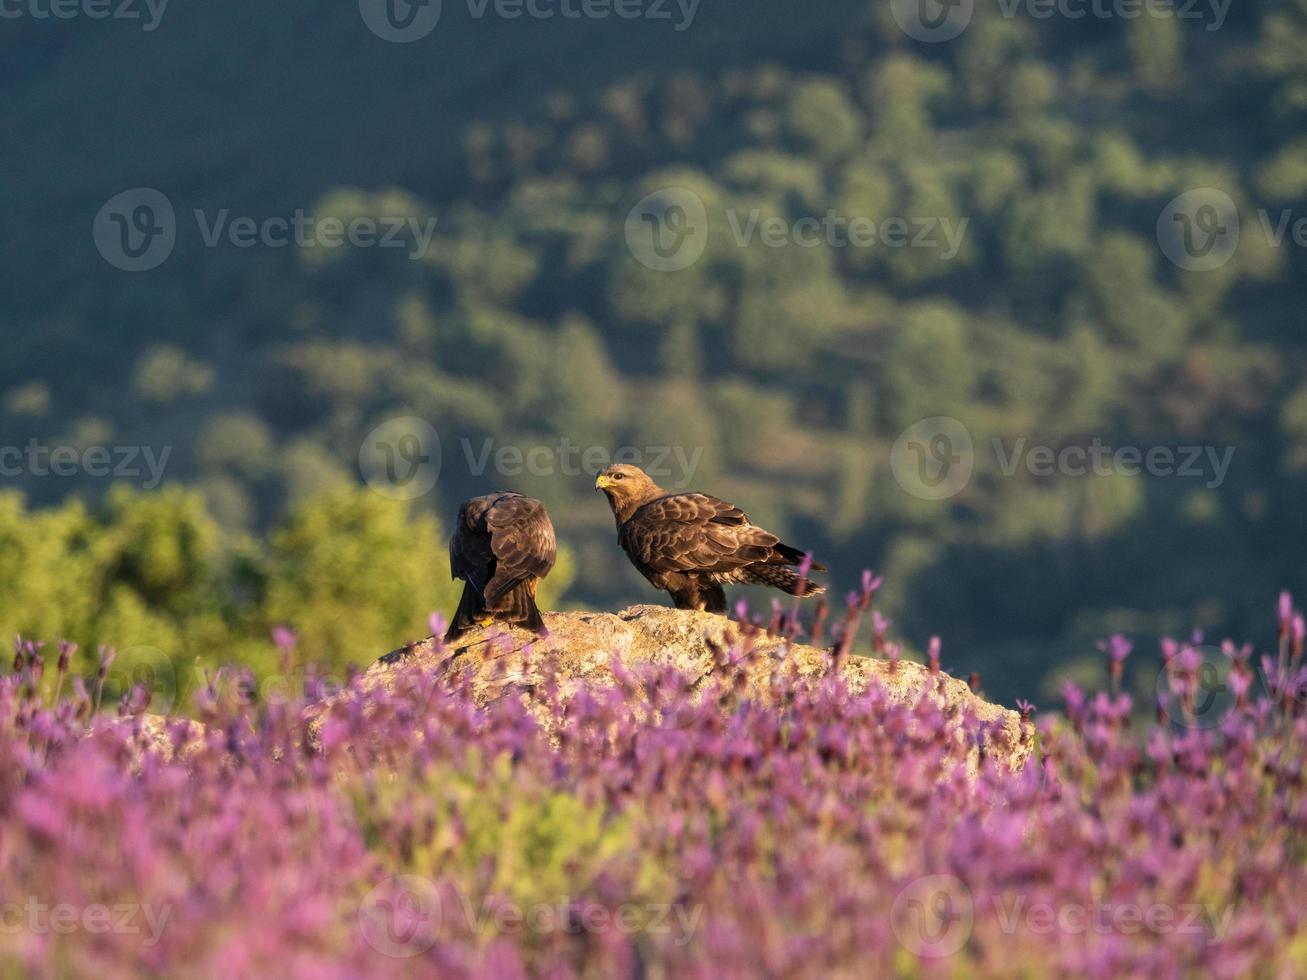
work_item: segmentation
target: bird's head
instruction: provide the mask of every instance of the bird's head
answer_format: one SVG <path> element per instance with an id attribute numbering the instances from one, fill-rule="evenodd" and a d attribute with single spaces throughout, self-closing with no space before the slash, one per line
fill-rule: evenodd
<path id="1" fill-rule="evenodd" d="M 613 463 L 597 474 L 594 487 L 605 494 L 619 522 L 626 520 L 642 504 L 666 493 L 641 469 L 633 465 Z"/>

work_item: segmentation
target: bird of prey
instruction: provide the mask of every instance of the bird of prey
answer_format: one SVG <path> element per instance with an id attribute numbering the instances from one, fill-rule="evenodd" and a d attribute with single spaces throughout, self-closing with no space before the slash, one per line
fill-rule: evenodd
<path id="1" fill-rule="evenodd" d="M 553 569 L 557 553 L 554 528 L 542 502 L 513 492 L 499 492 L 468 499 L 459 509 L 456 526 L 449 543 L 451 576 L 465 582 L 461 599 L 444 640 L 454 640 L 475 627 L 498 621 L 522 627 L 542 635 L 548 632 L 535 601 L 537 583 Z"/>
<path id="2" fill-rule="evenodd" d="M 597 475 L 595 487 L 605 493 L 616 520 L 619 544 L 635 566 L 652 585 L 671 594 L 676 607 L 726 614 L 725 583 L 764 584 L 799 597 L 825 592 L 823 587 L 800 576 L 793 568 L 803 564 L 806 554 L 781 542 L 777 536 L 751 523 L 744 511 L 715 497 L 698 492 L 670 493 L 662 489 L 639 467 L 613 463 Z M 810 570 L 824 571 L 826 566 L 811 563 Z"/>

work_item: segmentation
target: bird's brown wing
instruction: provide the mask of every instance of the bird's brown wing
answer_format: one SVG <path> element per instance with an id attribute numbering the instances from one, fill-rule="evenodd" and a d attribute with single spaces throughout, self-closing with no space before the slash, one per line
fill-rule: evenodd
<path id="1" fill-rule="evenodd" d="M 470 499 L 460 507 L 449 546 L 451 578 L 465 580 L 482 593 L 493 572 L 492 566 L 494 557 L 491 545 L 491 536 L 485 522 L 485 515 L 499 495 L 490 495 Z"/>
<path id="2" fill-rule="evenodd" d="M 747 565 L 768 560 L 779 539 L 773 534 L 751 524 L 743 511 L 731 504 L 706 494 L 684 493 L 658 498 L 642 506 L 621 528 L 618 541 L 636 563 L 655 572 L 693 572 L 727 574 Z"/>
<path id="3" fill-rule="evenodd" d="M 544 578 L 554 566 L 557 550 L 554 529 L 544 506 L 540 501 L 517 494 L 505 494 L 496 499 L 485 515 L 485 522 L 490 538 L 490 548 L 496 560 L 495 574 L 483 591 L 487 605 L 493 607 L 501 597 L 521 581 L 531 578 Z"/>

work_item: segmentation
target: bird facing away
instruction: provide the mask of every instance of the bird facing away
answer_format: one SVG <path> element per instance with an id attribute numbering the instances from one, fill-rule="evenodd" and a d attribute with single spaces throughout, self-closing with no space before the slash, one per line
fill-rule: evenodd
<path id="1" fill-rule="evenodd" d="M 557 551 L 554 529 L 542 502 L 513 492 L 499 492 L 470 499 L 460 506 L 455 529 L 449 543 L 451 576 L 466 582 L 460 601 L 444 640 L 452 641 L 472 629 L 496 621 L 522 627 L 542 635 L 548 632 L 535 601 L 537 584 L 554 566 Z"/>
<path id="2" fill-rule="evenodd" d="M 639 571 L 652 585 L 671 594 L 676 607 L 726 614 L 725 583 L 767 585 L 796 596 L 819 594 L 826 589 L 793 571 L 806 559 L 803 552 L 780 542 L 777 536 L 751 523 L 746 514 L 734 505 L 700 492 L 670 493 L 659 487 L 642 469 L 631 465 L 612 464 L 599 473 L 594 486 L 605 494 L 616 519 L 619 544 Z M 812 563 L 811 570 L 824 571 L 826 566 Z"/>

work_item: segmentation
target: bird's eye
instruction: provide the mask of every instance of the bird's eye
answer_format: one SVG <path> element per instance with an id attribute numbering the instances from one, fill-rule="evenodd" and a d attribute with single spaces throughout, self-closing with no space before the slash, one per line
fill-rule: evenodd
<path id="1" fill-rule="evenodd" d="M 615 473 L 613 477 L 615 480 L 619 480 L 623 479 L 623 474 L 619 473 Z"/>

